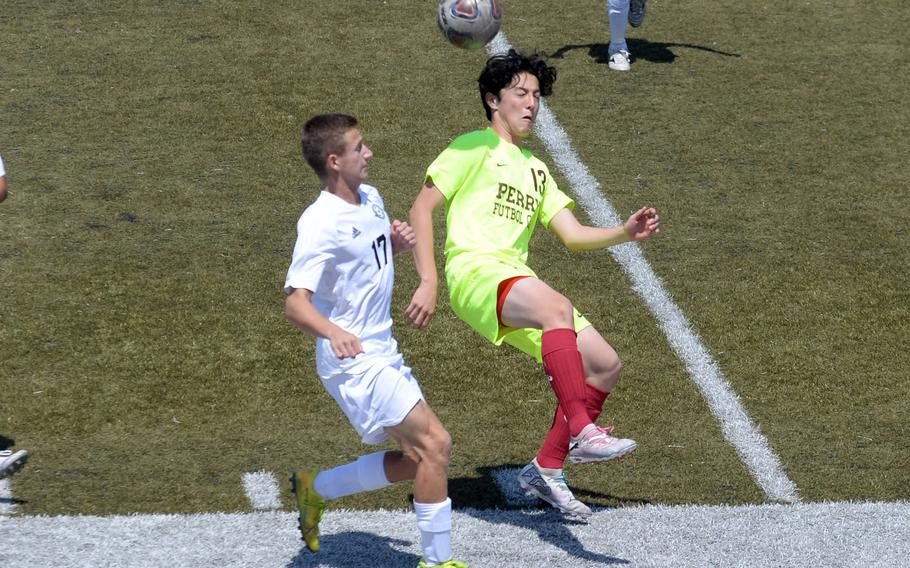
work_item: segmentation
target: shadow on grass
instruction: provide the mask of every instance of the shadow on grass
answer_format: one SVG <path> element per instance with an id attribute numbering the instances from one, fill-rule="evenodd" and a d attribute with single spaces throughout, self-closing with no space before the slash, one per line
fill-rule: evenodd
<path id="1" fill-rule="evenodd" d="M 0 451 L 9 449 L 15 445 L 15 440 L 2 435 L 0 435 Z"/>
<path id="2" fill-rule="evenodd" d="M 677 57 L 672 48 L 680 48 L 700 50 L 726 57 L 739 57 L 741 55 L 694 44 L 651 42 L 646 40 L 631 38 L 627 40 L 629 50 L 633 56 L 633 61 L 637 59 L 644 60 L 654 63 L 673 63 Z M 563 58 L 567 52 L 583 49 L 587 49 L 590 57 L 594 59 L 596 63 L 604 65 L 608 64 L 609 58 L 609 44 L 601 43 L 593 43 L 591 44 L 567 45 L 560 48 L 549 56 L 553 58 Z"/>
<path id="3" fill-rule="evenodd" d="M 16 498 L 12 498 L 0 497 L 0 505 L 11 506 L 15 506 L 28 504 L 30 501 L 22 499 Z"/>
<path id="4" fill-rule="evenodd" d="M 304 568 L 314 566 L 326 566 L 336 568 L 361 568 L 365 566 L 379 566 L 391 568 L 414 568 L 420 560 L 419 556 L 398 550 L 396 546 L 405 547 L 414 543 L 398 539 L 380 536 L 370 533 L 356 531 L 325 535 L 320 538 L 320 552 L 315 555 L 304 546 L 285 568 Z"/>
<path id="5" fill-rule="evenodd" d="M 582 560 L 609 565 L 622 565 L 631 563 L 624 559 L 585 549 L 585 547 L 569 529 L 571 525 L 583 525 L 584 523 L 566 520 L 556 511 L 548 506 L 546 509 L 526 509 L 506 511 L 496 511 L 471 509 L 458 509 L 463 513 L 474 516 L 483 522 L 509 525 L 536 533 L 538 541 L 547 543 L 554 547 L 562 550 L 569 555 Z"/>
<path id="6" fill-rule="evenodd" d="M 449 496 L 457 508 L 473 508 L 481 510 L 494 508 L 499 509 L 524 509 L 528 507 L 519 507 L 509 503 L 499 488 L 493 475 L 494 471 L 505 469 L 522 469 L 527 463 L 519 464 L 505 464 L 480 467 L 476 469 L 480 477 L 465 477 L 449 479 Z M 624 497 L 601 492 L 582 489 L 572 489 L 576 496 L 605 501 L 609 501 L 632 505 L 650 505 L 650 500 Z M 538 509 L 549 509 L 550 505 L 541 502 Z"/>
<path id="7" fill-rule="evenodd" d="M 578 522 L 565 520 L 561 515 L 546 503 L 531 507 L 518 507 L 507 502 L 498 487 L 492 472 L 503 469 L 519 469 L 526 464 L 504 464 L 477 468 L 478 476 L 449 479 L 449 494 L 458 512 L 471 516 L 484 523 L 507 525 L 536 533 L 538 541 L 546 543 L 578 559 L 609 565 L 629 565 L 627 560 L 586 549 L 569 528 Z M 285 568 L 305 568 L 315 566 L 327 566 L 335 568 L 349 568 L 365 566 L 402 567 L 414 568 L 420 560 L 419 556 L 398 549 L 414 544 L 408 541 L 360 531 L 351 531 L 323 535 L 320 540 L 320 552 L 316 556 L 304 546 Z M 649 504 L 646 500 L 626 498 L 594 491 L 577 490 L 576 494 L 587 498 L 634 504 Z M 601 511 L 612 507 L 594 507 Z M 413 494 L 407 499 L 413 502 Z"/>
<path id="8" fill-rule="evenodd" d="M 587 550 L 568 527 L 578 523 L 574 521 L 568 521 L 548 504 L 542 502 L 536 507 L 517 507 L 508 503 L 497 485 L 492 473 L 501 469 L 521 469 L 525 464 L 504 464 L 496 466 L 488 466 L 476 468 L 481 477 L 469 478 L 454 478 L 449 480 L 449 494 L 459 511 L 489 523 L 506 524 L 535 532 L 540 540 L 564 551 L 568 554 L 579 559 L 611 565 L 628 564 L 627 560 Z M 634 504 L 650 504 L 645 500 L 624 498 L 595 491 L 577 490 L 575 495 L 596 499 L 618 501 Z M 595 508 L 603 511 L 604 507 Z M 499 509 L 492 512 L 490 508 Z"/>

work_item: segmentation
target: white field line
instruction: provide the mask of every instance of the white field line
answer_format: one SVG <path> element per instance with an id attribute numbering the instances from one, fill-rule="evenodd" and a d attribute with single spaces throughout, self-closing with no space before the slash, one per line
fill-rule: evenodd
<path id="1" fill-rule="evenodd" d="M 0 480 L 0 516 L 9 515 L 14 514 L 16 507 L 15 502 L 12 495 L 10 479 L 8 478 Z"/>
<path id="2" fill-rule="evenodd" d="M 792 505 L 771 504 L 744 506 L 651 506 L 611 509 L 597 508 L 589 524 L 565 523 L 549 507 L 533 510 L 485 510 L 459 509 L 453 512 L 453 549 L 458 558 L 473 568 L 497 566 L 599 568 L 609 566 L 685 568 L 711 566 L 769 567 L 907 567 L 910 563 L 910 502 L 891 503 L 811 503 Z M 94 568 L 100 566 L 131 568 L 174 566 L 232 568 L 364 567 L 413 568 L 420 561 L 420 540 L 413 511 L 349 511 L 328 509 L 321 523 L 321 552 L 313 555 L 304 548 L 297 531 L 296 512 L 211 513 L 188 515 L 138 515 L 107 517 L 0 517 L 0 565 L 4 568 Z"/>
<path id="3" fill-rule="evenodd" d="M 269 471 L 260 471 L 252 473 L 246 473 L 242 476 L 242 480 L 245 492 L 253 508 L 259 510 L 281 509 L 280 496 L 280 492 L 278 482 L 274 474 Z"/>
<path id="4" fill-rule="evenodd" d="M 717 420 L 726 439 L 737 451 L 755 481 L 769 500 L 793 503 L 800 502 L 798 490 L 783 470 L 778 457 L 756 425 L 747 414 L 740 400 L 685 316 L 665 289 L 660 278 L 655 274 L 636 243 L 628 243 L 610 249 L 611 254 L 632 281 L 633 288 L 647 304 L 672 348 L 685 365 L 689 375 L 700 391 Z M 574 192 L 577 200 L 595 224 L 602 226 L 616 226 L 623 222 L 613 206 L 603 195 L 600 185 L 577 155 L 567 134 L 557 121 L 555 116 L 545 104 L 541 103 L 535 130 Z M 505 53 L 511 46 L 501 32 L 487 47 L 491 54 Z"/>

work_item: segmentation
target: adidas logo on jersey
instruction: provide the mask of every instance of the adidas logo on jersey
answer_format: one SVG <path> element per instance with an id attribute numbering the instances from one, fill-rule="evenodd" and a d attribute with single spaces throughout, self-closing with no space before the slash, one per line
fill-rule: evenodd
<path id="1" fill-rule="evenodd" d="M 357 238 L 361 233 L 362 232 L 355 227 L 353 227 L 352 232 L 352 238 Z"/>

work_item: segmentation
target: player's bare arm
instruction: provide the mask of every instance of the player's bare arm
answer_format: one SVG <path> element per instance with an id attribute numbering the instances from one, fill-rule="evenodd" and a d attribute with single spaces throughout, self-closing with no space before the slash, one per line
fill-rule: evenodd
<path id="1" fill-rule="evenodd" d="M 420 283 L 406 311 L 406 316 L 417 329 L 425 329 L 435 313 L 437 298 L 438 276 L 435 258 L 433 236 L 433 211 L 446 201 L 443 195 L 429 179 L 419 193 L 410 211 L 410 222 L 417 240 L 413 250 L 417 272 L 420 278 Z"/>
<path id="2" fill-rule="evenodd" d="M 412 227 L 406 222 L 398 220 L 393 220 L 391 227 L 391 232 L 392 248 L 393 254 L 409 251 L 413 249 L 416 243 L 416 236 Z"/>
<path id="3" fill-rule="evenodd" d="M 316 337 L 322 337 L 329 340 L 332 350 L 339 359 L 352 358 L 363 352 L 359 338 L 334 324 L 320 314 L 311 301 L 313 291 L 297 288 L 287 296 L 285 310 L 287 319 L 303 332 Z"/>
<path id="4" fill-rule="evenodd" d="M 589 250 L 605 248 L 626 242 L 641 240 L 659 232 L 659 216 L 654 208 L 644 207 L 631 215 L 624 225 L 606 228 L 588 226 L 581 224 L 569 208 L 562 210 L 554 216 L 550 223 L 549 227 L 570 250 Z"/>

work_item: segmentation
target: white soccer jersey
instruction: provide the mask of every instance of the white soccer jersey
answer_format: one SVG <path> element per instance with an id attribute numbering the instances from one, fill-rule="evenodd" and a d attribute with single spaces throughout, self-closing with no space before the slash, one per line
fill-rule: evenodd
<path id="1" fill-rule="evenodd" d="M 360 373 L 377 364 L 386 365 L 401 359 L 397 344 L 392 335 L 391 301 L 394 277 L 390 223 L 381 196 L 375 187 L 364 184 L 358 188 L 361 204 L 353 205 L 326 191 L 322 191 L 316 201 L 303 212 L 297 224 L 297 238 L 284 288 L 289 295 L 296 288 L 311 290 L 313 306 L 327 319 L 360 339 L 364 352 L 354 358 L 339 359 L 334 354 L 327 339 L 317 337 L 316 352 L 317 372 L 323 380 L 339 373 Z"/>
<path id="2" fill-rule="evenodd" d="M 3 161 L 1 156 L 0 159 L 0 176 L 4 176 L 5 175 L 5 171 Z"/>

